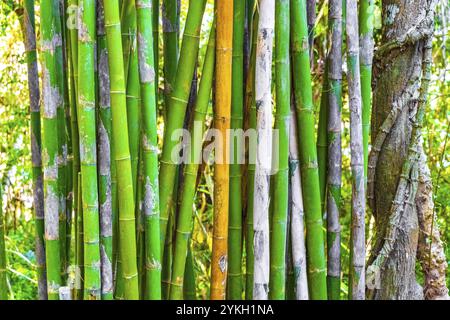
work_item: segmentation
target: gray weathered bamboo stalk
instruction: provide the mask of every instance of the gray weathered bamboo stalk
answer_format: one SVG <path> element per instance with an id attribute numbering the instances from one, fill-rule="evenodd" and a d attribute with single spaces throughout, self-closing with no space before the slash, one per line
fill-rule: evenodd
<path id="1" fill-rule="evenodd" d="M 44 210 L 43 187 L 42 165 L 41 152 L 41 135 L 39 78 L 38 73 L 36 44 L 34 0 L 24 0 L 23 27 L 23 32 L 27 63 L 28 73 L 28 81 L 31 119 L 30 131 L 31 135 L 31 155 L 33 171 L 33 207 L 35 218 L 35 228 L 36 262 L 38 274 L 38 295 L 39 299 L 43 300 L 47 299 L 47 290 L 45 264 L 44 231 Z"/>
<path id="2" fill-rule="evenodd" d="M 269 240 L 269 204 L 272 143 L 272 97 L 271 93 L 272 71 L 272 50 L 274 34 L 275 18 L 275 0 L 261 0 L 259 4 L 260 16 L 258 27 L 255 78 L 255 97 L 257 109 L 257 132 L 258 140 L 256 160 L 254 200 L 254 262 L 254 275 L 253 298 L 257 300 L 264 300 L 268 299 L 268 288 L 270 263 Z"/>
<path id="3" fill-rule="evenodd" d="M 104 15 L 103 0 L 97 0 L 97 37 L 98 41 L 97 48 L 98 92 L 99 98 L 98 105 L 99 107 L 97 120 L 98 162 L 99 197 L 100 230 L 101 244 L 100 248 L 101 268 L 101 294 L 103 300 L 112 299 L 113 293 L 113 287 L 112 256 L 113 252 L 112 243 L 113 232 L 112 223 L 112 208 L 111 163 L 111 149 L 112 123 L 110 93 L 110 85 L 108 59 L 108 53 L 106 45 L 106 33 L 104 23 Z"/>
<path id="4" fill-rule="evenodd" d="M 304 213 L 302 193 L 300 165 L 298 150 L 298 137 L 295 105 L 291 103 L 290 135 L 289 142 L 289 158 L 290 180 L 290 192 L 291 194 L 289 207 L 290 211 L 290 226 L 292 253 L 292 261 L 294 270 L 295 290 L 295 298 L 298 300 L 309 300 L 307 273 L 307 262 L 305 242 L 304 223 Z"/>
<path id="5" fill-rule="evenodd" d="M 359 57 L 359 42 L 357 0 L 348 0 L 346 10 L 347 58 L 348 72 L 347 76 L 348 80 L 350 119 L 350 138 L 351 158 L 352 180 L 352 208 L 351 251 L 349 285 L 349 297 L 354 300 L 365 300 L 365 225 L 364 221 L 365 213 L 365 194 L 364 171 L 364 158 L 362 136 L 362 112 Z"/>
<path id="6" fill-rule="evenodd" d="M 339 215 L 341 196 L 342 155 L 341 146 L 341 113 L 342 101 L 341 97 L 342 85 L 341 86 L 342 77 L 342 0 L 330 0 L 329 5 L 329 25 L 331 37 L 331 43 L 330 50 L 328 54 L 328 88 L 327 88 L 329 112 L 328 113 L 328 151 L 327 204 L 327 252 L 328 256 L 327 265 L 328 270 L 327 275 L 328 297 L 332 300 L 338 300 L 340 293 L 341 254 L 340 251 L 340 230 Z"/>

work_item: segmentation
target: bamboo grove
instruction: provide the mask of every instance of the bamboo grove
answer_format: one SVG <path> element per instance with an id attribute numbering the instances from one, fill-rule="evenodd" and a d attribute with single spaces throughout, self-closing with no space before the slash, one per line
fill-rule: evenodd
<path id="1" fill-rule="evenodd" d="M 201 157 L 207 152 L 205 137 L 209 129 L 215 129 L 222 138 L 214 147 L 213 228 L 210 273 L 210 299 L 342 300 L 340 220 L 342 173 L 342 111 L 344 99 L 343 80 L 347 79 L 350 122 L 352 201 L 348 299 L 365 299 L 366 240 L 365 229 L 372 72 L 374 0 L 328 0 L 328 43 L 318 124 L 315 119 L 311 67 L 315 63 L 313 51 L 315 0 L 214 0 L 214 18 L 208 22 L 206 54 L 200 59 L 201 29 L 208 0 L 189 0 L 184 29 L 180 30 L 180 0 L 39 0 L 23 0 L 23 31 L 27 57 L 30 103 L 36 254 L 37 255 L 39 299 L 154 299 L 195 299 L 196 280 L 191 242 L 196 194 L 205 164 Z M 231 130 L 250 130 L 256 131 L 256 144 L 228 135 Z M 181 139 L 173 135 L 181 129 L 186 129 L 191 135 L 179 150 Z M 5 288 L 3 260 L 0 255 L 0 288 Z M 180 152 L 191 160 L 180 165 L 173 157 Z M 35 29 L 36 11 L 39 7 L 40 29 Z M 211 104 L 213 121 L 207 120 Z M 162 123 L 164 134 L 157 132 Z M 234 161 L 225 160 L 231 154 Z"/>

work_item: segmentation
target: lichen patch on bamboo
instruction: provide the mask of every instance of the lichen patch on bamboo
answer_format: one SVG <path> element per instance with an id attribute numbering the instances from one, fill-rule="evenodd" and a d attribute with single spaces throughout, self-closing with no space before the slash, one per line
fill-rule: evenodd
<path id="1" fill-rule="evenodd" d="M 68 149 L 67 144 L 65 144 L 61 146 L 61 153 L 57 155 L 57 163 L 59 167 L 63 167 L 63 166 L 67 165 L 68 155 Z"/>
<path id="2" fill-rule="evenodd" d="M 110 108 L 111 104 L 109 90 L 110 92 L 110 80 L 109 73 L 108 56 L 108 52 L 106 48 L 105 48 L 100 51 L 99 55 L 98 64 L 99 90 L 101 94 L 99 96 L 99 104 L 101 108 Z"/>
<path id="3" fill-rule="evenodd" d="M 112 293 L 114 288 L 113 279 L 112 263 L 110 257 L 107 255 L 104 244 L 100 246 L 101 268 L 101 277 L 102 281 L 101 284 L 101 288 L 102 294 Z"/>
<path id="4" fill-rule="evenodd" d="M 42 85 L 43 110 L 43 114 L 44 118 L 51 119 L 55 118 L 57 113 L 57 106 L 61 104 L 62 98 L 57 87 L 52 86 L 50 73 L 48 69 L 44 67 L 42 72 L 43 76 Z"/>
<path id="5" fill-rule="evenodd" d="M 144 215 L 149 216 L 157 214 L 158 212 L 154 207 L 156 203 L 157 196 L 158 196 L 155 189 L 150 180 L 150 177 L 147 176 L 145 181 L 144 192 L 144 200 L 143 205 Z"/>
<path id="6" fill-rule="evenodd" d="M 109 176 L 105 179 L 107 179 L 106 186 L 106 195 L 105 199 L 100 205 L 100 231 L 102 236 L 105 237 L 110 237 L 113 235 L 112 218 L 112 204 L 111 187 L 110 178 Z"/>
<path id="7" fill-rule="evenodd" d="M 59 210 L 58 203 L 59 205 L 58 197 L 55 191 L 51 185 L 47 185 L 46 190 L 44 203 L 45 207 L 45 232 L 46 240 L 59 240 L 59 226 L 58 219 L 59 221 L 58 212 L 58 208 Z"/>
<path id="8" fill-rule="evenodd" d="M 44 205 L 43 201 L 44 197 L 43 182 L 43 175 L 41 174 L 36 177 L 34 192 L 33 195 L 33 205 L 35 209 L 35 218 L 38 219 L 43 219 L 44 217 Z"/>
<path id="9" fill-rule="evenodd" d="M 148 45 L 146 40 L 144 36 L 139 32 L 137 36 L 138 40 L 138 51 L 139 61 L 138 59 L 139 65 L 139 74 L 141 82 L 142 83 L 153 83 L 155 80 L 155 71 L 153 67 L 149 64 L 146 58 L 147 57 Z"/>
<path id="10" fill-rule="evenodd" d="M 77 24 L 78 30 L 78 41 L 85 43 L 92 41 L 90 36 L 89 31 L 87 26 L 83 20 L 84 5 L 83 1 L 79 1 L 78 4 L 78 26 Z"/>
<path id="11" fill-rule="evenodd" d="M 364 35 L 359 37 L 360 41 L 360 61 L 362 65 L 370 66 L 372 64 L 373 56 L 374 41 L 372 35 L 370 34 L 366 34 Z"/>
<path id="12" fill-rule="evenodd" d="M 57 179 L 58 175 L 58 169 L 56 163 L 53 163 L 54 159 L 50 159 L 50 157 L 48 153 L 47 148 L 44 148 L 42 154 L 42 159 L 44 167 L 44 179 L 46 180 L 50 180 L 54 181 Z"/>
<path id="13" fill-rule="evenodd" d="M 31 151 L 32 163 L 33 167 L 40 167 L 42 163 L 41 158 L 41 149 L 38 143 L 36 136 L 34 132 L 31 132 Z"/>
<path id="14" fill-rule="evenodd" d="M 110 171 L 111 161 L 110 156 L 111 152 L 110 139 L 107 131 L 103 123 L 102 119 L 98 119 L 98 141 L 99 157 L 98 166 L 99 172 L 101 176 L 106 176 L 110 175 Z"/>

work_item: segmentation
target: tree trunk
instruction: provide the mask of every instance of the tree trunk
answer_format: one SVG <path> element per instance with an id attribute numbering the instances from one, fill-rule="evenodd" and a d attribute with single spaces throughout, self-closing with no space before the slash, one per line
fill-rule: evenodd
<path id="1" fill-rule="evenodd" d="M 385 0 L 382 5 L 383 15 L 383 24 L 382 45 L 378 50 L 375 58 L 372 124 L 372 151 L 369 159 L 368 178 L 368 198 L 373 211 L 377 236 L 368 264 L 368 276 L 378 278 L 369 294 L 373 299 L 423 299 L 424 295 L 416 280 L 415 268 L 419 237 L 419 225 L 418 212 L 422 211 L 421 202 L 414 202 L 418 183 L 418 169 L 424 165 L 424 158 L 420 156 L 420 112 L 425 103 L 429 72 L 431 37 L 433 29 L 434 8 L 437 2 L 433 0 L 414 0 L 407 4 L 399 0 Z"/>

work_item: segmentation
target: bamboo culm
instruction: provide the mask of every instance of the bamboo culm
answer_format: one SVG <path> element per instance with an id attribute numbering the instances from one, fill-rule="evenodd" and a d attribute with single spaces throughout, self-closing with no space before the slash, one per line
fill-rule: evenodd
<path id="1" fill-rule="evenodd" d="M 329 5 L 329 29 L 331 44 L 327 59 L 328 73 L 328 86 L 327 90 L 328 98 L 329 112 L 327 128 L 328 144 L 327 185 L 327 253 L 328 257 L 327 262 L 327 278 L 328 298 L 331 300 L 339 300 L 340 294 L 341 255 L 340 250 L 340 232 L 339 213 L 341 204 L 341 178 L 342 172 L 341 129 L 342 85 L 342 0 L 330 0 Z"/>
<path id="2" fill-rule="evenodd" d="M 97 300 L 101 298 L 100 242 L 99 209 L 98 192 L 96 138 L 95 89 L 94 83 L 95 75 L 94 73 L 95 53 L 94 47 L 96 42 L 95 21 L 95 1 L 91 0 L 79 0 L 80 19 L 78 29 L 78 72 L 80 80 L 78 86 L 79 89 L 78 94 L 79 110 L 78 119 L 80 142 L 81 182 L 82 186 L 83 212 L 84 247 L 84 299 L 89 300 Z"/>
<path id="3" fill-rule="evenodd" d="M 65 75 L 64 66 L 65 68 L 63 47 L 64 37 L 62 27 L 61 2 L 54 0 L 53 4 L 54 30 L 56 39 L 54 51 L 55 67 L 57 82 L 57 87 L 61 98 L 58 102 L 57 107 L 58 144 L 58 194 L 59 204 L 58 208 L 59 212 L 60 256 L 61 264 L 61 275 L 64 282 L 66 280 L 68 263 L 67 258 L 67 217 L 66 206 L 68 193 L 67 190 L 68 168 L 67 164 L 68 160 L 68 152 L 66 124 L 66 110 L 67 96 L 65 90 L 66 83 L 64 73 Z"/>
<path id="4" fill-rule="evenodd" d="M 124 61 L 126 80 L 126 96 L 127 110 L 128 134 L 132 169 L 133 192 L 133 196 L 136 203 L 137 189 L 137 181 L 139 150 L 140 124 L 140 92 L 139 77 L 138 62 L 137 41 L 136 34 L 137 30 L 136 5 L 136 0 L 129 0 L 123 5 L 122 16 L 122 33 L 124 56 Z"/>
<path id="5" fill-rule="evenodd" d="M 164 95 L 165 105 L 169 106 L 170 102 L 170 98 L 173 91 L 179 53 L 179 25 L 178 0 L 163 0 L 162 5 L 162 16 L 163 38 L 164 68 Z M 167 115 L 167 110 L 165 110 L 165 114 Z"/>
<path id="6" fill-rule="evenodd" d="M 365 300 L 365 190 L 363 144 L 362 121 L 362 112 L 359 57 L 359 39 L 357 15 L 357 0 L 348 0 L 346 10 L 346 24 L 347 56 L 348 74 L 347 74 L 349 97 L 350 119 L 350 137 L 351 159 L 352 183 L 352 217 L 349 282 L 349 297 L 354 300 Z"/>
<path id="7" fill-rule="evenodd" d="M 231 150 L 232 162 L 230 165 L 230 197 L 228 242 L 229 250 L 233 253 L 229 255 L 229 270 L 227 282 L 227 299 L 238 300 L 242 299 L 242 268 L 241 264 L 242 254 L 242 171 L 242 142 L 240 138 L 233 136 L 231 143 L 233 149 Z M 232 84 L 231 125 L 231 129 L 236 130 L 243 128 L 244 83 L 244 28 L 245 2 L 240 0 L 234 0 L 233 36 Z"/>
<path id="8" fill-rule="evenodd" d="M 175 79 L 174 90 L 171 97 L 164 134 L 163 143 L 163 148 L 160 163 L 160 243 L 162 247 L 164 246 L 169 218 L 169 214 L 173 207 L 173 196 L 175 179 L 177 171 L 177 165 L 172 157 L 176 157 L 174 153 L 179 142 L 177 138 L 172 136 L 177 130 L 183 128 L 184 117 L 189 97 L 192 79 L 197 62 L 199 46 L 199 38 L 202 19 L 206 4 L 206 0 L 190 1 L 181 48 L 179 66 Z M 164 254 L 162 249 L 161 253 Z"/>
<path id="9" fill-rule="evenodd" d="M 255 164 L 250 159 L 251 154 L 249 153 L 247 172 L 247 182 L 248 180 L 247 193 L 246 228 L 246 280 L 246 285 L 245 298 L 248 300 L 252 300 L 253 296 L 253 280 L 254 256 L 253 237 L 254 233 L 253 228 L 254 180 L 255 174 Z M 247 111 L 247 115 L 248 129 L 256 129 L 256 109 L 254 92 L 255 86 L 255 71 L 256 51 L 257 37 L 253 35 L 252 40 L 249 71 L 246 82 L 245 103 L 245 107 Z M 256 10 L 253 16 L 252 26 L 252 30 L 257 30 L 259 19 L 259 10 Z M 248 145 L 248 147 L 253 150 L 255 146 Z"/>
<path id="10" fill-rule="evenodd" d="M 194 111 L 193 120 L 194 125 L 191 129 L 191 140 L 187 151 L 190 157 L 190 162 L 184 166 L 184 181 L 181 194 L 175 238 L 175 247 L 170 288 L 170 300 L 179 300 L 183 299 L 183 293 L 184 279 L 189 242 L 192 230 L 193 212 L 192 213 L 196 189 L 196 183 L 202 152 L 202 142 L 205 129 L 205 120 L 210 99 L 214 73 L 215 53 L 215 33 L 213 24 L 213 29 L 211 32 L 202 73 L 197 100 Z"/>
<path id="11" fill-rule="evenodd" d="M 318 171 L 314 129 L 314 115 L 312 94 L 308 44 L 308 33 L 306 19 L 306 0 L 291 0 L 291 37 L 293 69 L 293 78 L 296 108 L 297 112 L 297 124 L 299 131 L 299 155 L 301 168 L 302 190 L 305 211 L 307 256 L 309 289 L 310 299 L 327 299 L 325 254 L 324 248 L 323 227 L 321 212 L 321 202 Z"/>
<path id="12" fill-rule="evenodd" d="M 133 197 L 129 197 L 133 192 L 130 151 L 129 147 L 127 118 L 125 88 L 124 69 L 120 21 L 119 14 L 119 3 L 112 1 L 104 1 L 105 21 L 105 26 L 107 38 L 108 62 L 110 73 L 110 90 L 112 113 L 112 127 L 114 146 L 114 160 L 116 161 L 117 183 L 117 190 L 119 206 L 118 210 L 119 230 L 119 246 L 121 262 L 121 272 L 123 275 L 123 291 L 125 299 L 139 299 L 136 251 L 135 203 Z"/>
<path id="13" fill-rule="evenodd" d="M 222 137 L 222 141 L 215 150 L 214 180 L 215 184 L 214 189 L 213 237 L 211 265 L 211 283 L 210 296 L 212 300 L 220 300 L 225 299 L 228 262 L 228 222 L 229 200 L 229 167 L 226 161 L 229 154 L 229 140 L 227 136 L 230 128 L 232 76 L 233 16 L 234 6 L 232 1 L 224 0 L 218 0 L 216 3 L 217 17 L 216 60 L 215 69 L 216 73 L 215 84 L 215 98 L 214 125 Z"/>
<path id="14" fill-rule="evenodd" d="M 290 215 L 290 232 L 292 252 L 292 262 L 294 271 L 295 295 L 295 300 L 309 300 L 307 272 L 307 262 L 305 242 L 304 213 L 304 209 L 302 193 L 301 177 L 298 144 L 298 132 L 296 120 L 296 115 L 295 104 L 291 100 L 290 138 L 289 139 L 289 163 L 290 185 L 290 201 L 289 205 Z"/>
<path id="15" fill-rule="evenodd" d="M 111 300 L 113 297 L 113 266 L 112 262 L 113 248 L 113 230 L 112 223 L 113 219 L 112 212 L 113 202 L 112 198 L 111 165 L 111 149 L 112 127 L 111 105 L 109 89 L 110 85 L 108 59 L 108 54 L 106 40 L 106 33 L 104 23 L 104 14 L 103 1 L 97 0 L 97 47 L 98 93 L 99 100 L 98 103 L 97 131 L 98 173 L 99 198 L 100 230 L 100 237 L 101 243 L 100 247 L 101 267 L 101 294 L 102 300 Z"/>
<path id="16" fill-rule="evenodd" d="M 38 296 L 41 301 L 47 299 L 46 271 L 45 260 L 44 235 L 44 219 L 43 178 L 41 152 L 41 139 L 40 100 L 39 80 L 37 60 L 35 24 L 35 20 L 34 1 L 30 0 L 24 0 L 23 27 L 23 32 L 28 74 L 28 80 L 30 107 L 30 114 L 31 152 L 33 179 L 33 205 L 35 224 L 35 239 L 36 261 L 38 277 Z"/>
<path id="17" fill-rule="evenodd" d="M 58 158 L 58 135 L 57 106 L 62 98 L 57 85 L 57 79 L 55 70 L 56 66 L 56 62 L 54 54 L 55 44 L 58 40 L 54 31 L 54 4 L 52 0 L 43 0 L 41 3 L 41 48 L 42 70 L 42 108 L 41 112 L 42 120 L 42 163 L 44 174 L 44 204 L 45 238 L 47 277 L 47 285 L 48 299 L 56 301 L 59 297 L 59 288 L 62 282 L 61 274 L 60 243 L 58 209 L 59 211 Z"/>
<path id="18" fill-rule="evenodd" d="M 157 107 L 155 90 L 156 82 L 156 77 L 153 44 L 153 23 L 152 25 L 153 12 L 151 11 L 159 8 L 153 8 L 151 0 L 137 0 L 137 7 L 138 37 L 139 77 L 141 86 L 142 104 L 142 122 L 143 128 L 141 146 L 142 144 L 143 178 L 143 204 L 145 236 L 145 298 L 155 300 L 161 299 L 161 256 L 159 206 L 158 158 L 157 116 Z"/>
<path id="19" fill-rule="evenodd" d="M 273 190 L 274 194 L 273 201 L 273 205 L 271 241 L 272 247 L 270 251 L 270 289 L 269 291 L 271 300 L 284 300 L 286 297 L 286 259 L 287 227 L 289 192 L 289 152 L 290 118 L 291 114 L 290 105 L 291 93 L 290 70 L 290 4 L 289 0 L 276 1 L 275 14 L 275 58 L 276 92 L 276 106 L 275 127 L 278 131 L 278 144 L 274 145 L 273 153 L 278 155 L 278 161 L 274 178 Z"/>
<path id="20" fill-rule="evenodd" d="M 368 160 L 369 148 L 370 122 L 372 99 L 372 65 L 374 45 L 373 35 L 374 25 L 374 9 L 375 7 L 374 0 L 362 0 L 359 5 L 359 26 L 360 66 L 361 91 L 362 109 L 362 119 L 364 162 L 364 176 L 367 184 Z"/>
<path id="21" fill-rule="evenodd" d="M 271 0 L 261 0 L 259 4 L 260 14 L 258 27 L 255 76 L 255 93 L 257 124 L 257 135 L 258 143 L 256 153 L 256 161 L 254 191 L 254 201 L 253 220 L 254 236 L 253 240 L 254 246 L 254 275 L 253 298 L 257 300 L 268 300 L 270 259 L 269 242 L 269 195 L 270 185 L 272 142 L 272 103 L 271 88 L 272 72 L 271 68 L 272 64 L 272 50 L 274 34 L 275 20 L 275 1 Z"/>

